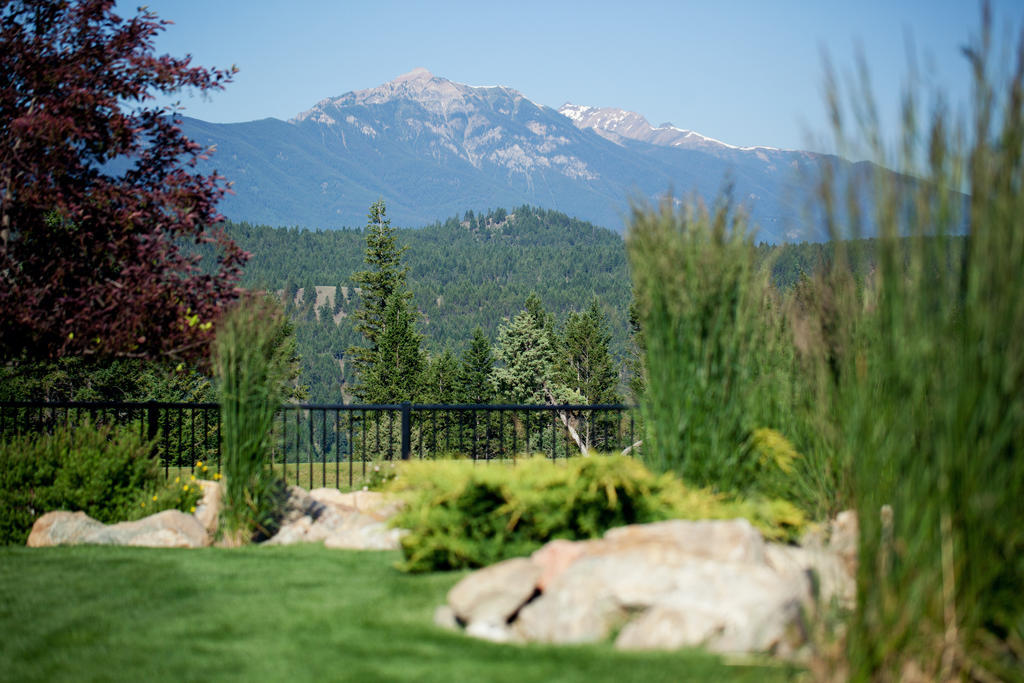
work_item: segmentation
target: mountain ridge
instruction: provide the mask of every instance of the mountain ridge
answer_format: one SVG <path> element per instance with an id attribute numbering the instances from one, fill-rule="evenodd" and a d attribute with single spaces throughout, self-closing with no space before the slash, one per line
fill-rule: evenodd
<path id="1" fill-rule="evenodd" d="M 529 204 L 556 210 L 621 232 L 632 201 L 656 202 L 672 189 L 683 195 L 695 194 L 710 204 L 729 185 L 768 241 L 817 238 L 792 231 L 808 191 L 793 179 L 811 173 L 820 156 L 805 152 L 767 148 L 738 148 L 677 127 L 652 127 L 641 115 L 623 110 L 565 105 L 574 116 L 535 102 L 509 86 L 471 86 L 450 81 L 419 68 L 381 85 L 323 99 L 288 121 L 270 119 L 234 124 L 213 124 L 186 117 L 181 123 L 187 135 L 202 146 L 216 145 L 217 152 L 207 164 L 233 182 L 233 193 L 222 201 L 222 212 L 232 219 L 271 224 L 330 228 L 361 225 L 368 205 L 383 196 L 396 224 L 423 225 L 464 210 Z M 612 111 L 630 125 L 609 124 Z"/>

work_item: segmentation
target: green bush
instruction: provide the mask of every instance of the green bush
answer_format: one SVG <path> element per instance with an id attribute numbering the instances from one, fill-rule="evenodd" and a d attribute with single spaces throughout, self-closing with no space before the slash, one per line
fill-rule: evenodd
<path id="1" fill-rule="evenodd" d="M 902 141 L 895 158 L 885 150 L 868 88 L 852 93 L 858 139 L 866 140 L 878 161 L 902 172 L 897 183 L 891 174 L 876 173 L 869 190 L 854 182 L 846 190 L 847 215 L 853 216 L 860 196 L 873 196 L 872 217 L 879 230 L 876 290 L 844 315 L 859 315 L 864 333 L 848 335 L 839 348 L 835 406 L 851 464 L 860 528 L 858 607 L 849 632 L 850 676 L 856 680 L 895 680 L 912 676 L 921 680 L 1024 680 L 1024 410 L 1024 40 L 1015 51 L 1016 71 L 1003 83 L 994 83 L 991 68 L 1005 63 L 991 58 L 989 26 L 984 26 L 981 39 L 965 51 L 974 74 L 975 102 L 968 126 L 941 104 L 923 118 L 911 91 L 904 100 Z M 839 237 L 857 233 L 858 221 L 840 215 L 843 188 L 823 186 L 823 203 Z M 832 90 L 832 116 L 840 142 L 846 143 L 838 91 Z"/>
<path id="2" fill-rule="evenodd" d="M 199 498 L 199 486 L 193 482 L 164 484 L 156 461 L 151 455 L 151 444 L 140 437 L 136 429 L 108 426 L 97 426 L 86 424 L 72 430 L 62 429 L 52 434 L 20 436 L 0 444 L 0 543 L 24 544 L 36 518 L 48 511 L 61 510 L 82 511 L 101 522 L 110 523 L 134 519 L 166 509 L 190 510 Z"/>
<path id="3" fill-rule="evenodd" d="M 510 557 L 526 555 L 552 539 L 584 539 L 597 537 L 611 527 L 675 518 L 747 518 L 771 538 L 792 538 L 804 524 L 803 515 L 793 505 L 780 501 L 746 501 L 687 487 L 671 474 L 655 475 L 636 459 L 620 456 L 596 456 L 556 463 L 537 457 L 520 461 L 514 466 L 479 466 L 463 461 L 412 462 L 404 464 L 388 490 L 402 494 L 408 503 L 393 522 L 411 532 L 402 539 L 404 570 L 413 572 L 483 566 Z"/>
<path id="4" fill-rule="evenodd" d="M 815 405 L 797 365 L 786 306 L 769 281 L 770 265 L 759 267 L 752 236 L 742 215 L 723 202 L 712 211 L 689 205 L 678 211 L 670 199 L 657 208 L 635 206 L 626 238 L 634 284 L 635 309 L 643 331 L 646 390 L 642 402 L 648 438 L 641 452 L 646 463 L 657 471 L 673 471 L 688 483 L 718 490 L 794 500 L 810 513 L 819 514 L 828 509 L 832 490 L 808 479 L 819 474 L 817 441 L 804 419 L 806 409 Z M 793 451 L 806 454 L 785 462 L 786 466 L 758 451 L 759 436 L 770 433 L 800 446 Z"/>
<path id="5" fill-rule="evenodd" d="M 214 359 L 220 397 L 224 487 L 224 507 L 221 514 L 221 529 L 232 542 L 243 543 L 255 538 L 270 537 L 275 530 L 285 488 L 269 467 L 274 416 L 283 399 L 286 383 L 292 375 L 294 340 L 289 337 L 289 326 L 281 308 L 272 298 L 249 297 L 229 311 L 219 323 L 214 349 Z"/>

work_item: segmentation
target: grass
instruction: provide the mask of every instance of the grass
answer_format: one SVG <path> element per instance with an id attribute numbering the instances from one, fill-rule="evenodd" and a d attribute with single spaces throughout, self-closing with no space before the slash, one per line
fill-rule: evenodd
<path id="1" fill-rule="evenodd" d="M 0 681 L 119 680 L 174 680 L 507 681 L 753 681 L 787 680 L 797 673 L 791 666 L 729 665 L 705 653 L 619 653 L 607 645 L 572 647 L 495 645 L 439 629 L 431 623 L 432 612 L 463 573 L 439 573 L 410 576 L 393 569 L 398 553 L 330 551 L 318 545 L 267 548 L 205 549 L 192 551 L 99 547 L 35 549 L 0 547 Z"/>

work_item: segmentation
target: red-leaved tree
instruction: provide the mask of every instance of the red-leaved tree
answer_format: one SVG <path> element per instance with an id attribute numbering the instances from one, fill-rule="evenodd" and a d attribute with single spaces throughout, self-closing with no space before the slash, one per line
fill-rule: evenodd
<path id="1" fill-rule="evenodd" d="M 117 17 L 112 0 L 0 0 L 0 355 L 9 361 L 76 356 L 196 359 L 206 354 L 213 324 L 223 307 L 237 297 L 237 283 L 247 255 L 216 226 L 222 219 L 215 206 L 226 190 L 223 177 L 198 173 L 196 165 L 207 153 L 184 136 L 172 109 L 153 104 L 154 96 L 192 87 L 200 91 L 221 90 L 235 72 L 190 66 L 190 59 L 154 55 L 153 38 L 168 24 L 142 8 L 133 19 Z M 202 264 L 188 244 L 216 243 L 217 263 Z"/>

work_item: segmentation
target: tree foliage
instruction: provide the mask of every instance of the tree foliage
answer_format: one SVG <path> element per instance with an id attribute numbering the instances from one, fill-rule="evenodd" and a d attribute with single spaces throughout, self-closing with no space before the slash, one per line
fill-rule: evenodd
<path id="1" fill-rule="evenodd" d="M 576 389 L 589 404 L 618 403 L 620 398 L 616 389 L 618 382 L 618 373 L 610 351 L 611 334 L 608 330 L 606 318 L 601 309 L 599 302 L 595 297 L 585 312 L 571 312 L 566 320 L 564 332 L 563 348 L 565 353 L 565 361 L 562 365 L 566 384 Z"/>
<path id="2" fill-rule="evenodd" d="M 350 347 L 347 355 L 354 365 L 359 379 L 353 392 L 362 400 L 379 403 L 389 403 L 413 399 L 419 394 L 426 362 L 421 349 L 422 337 L 416 330 L 416 313 L 411 304 L 412 295 L 406 284 L 407 267 L 401 263 L 405 247 L 399 247 L 383 201 L 379 200 L 371 206 L 366 233 L 365 262 L 369 269 L 353 274 L 352 281 L 360 287 L 361 306 L 353 313 L 356 329 L 363 337 L 366 345 Z"/>
<path id="3" fill-rule="evenodd" d="M 549 326 L 550 318 L 532 295 L 527 301 L 528 309 L 524 309 L 509 322 L 500 328 L 495 353 L 498 364 L 493 370 L 492 381 L 499 395 L 515 403 L 545 404 L 582 403 L 582 396 L 563 382 L 559 372 L 556 338 Z"/>
<path id="4" fill-rule="evenodd" d="M 8 359 L 69 356 L 196 358 L 205 355 L 213 320 L 236 295 L 235 285 L 246 256 L 223 232 L 210 229 L 221 219 L 215 205 L 225 190 L 221 177 L 195 172 L 196 161 L 206 158 L 203 150 L 184 136 L 172 110 L 147 104 L 155 96 L 189 88 L 205 91 L 221 89 L 234 72 L 192 66 L 189 59 L 154 55 L 153 40 L 166 24 L 146 9 L 127 21 L 115 15 L 111 0 L 3 0 L 0 4 L 0 309 L 5 323 L 0 329 L 0 346 Z M 201 270 L 197 259 L 181 249 L 185 242 L 211 243 L 219 258 Z"/>

